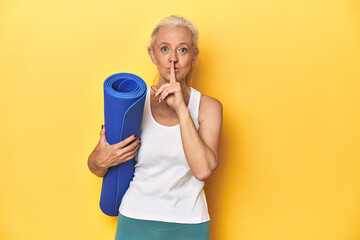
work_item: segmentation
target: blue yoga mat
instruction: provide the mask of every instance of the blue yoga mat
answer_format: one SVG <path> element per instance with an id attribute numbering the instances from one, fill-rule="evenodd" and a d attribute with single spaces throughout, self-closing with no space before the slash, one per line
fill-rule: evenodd
<path id="1" fill-rule="evenodd" d="M 139 77 L 133 74 L 127 73 L 117 73 L 107 78 L 104 83 L 104 104 L 105 122 L 106 138 L 109 144 L 115 144 L 134 134 L 140 135 L 141 124 L 147 88 L 146 83 Z M 134 171 L 134 159 L 116 166 L 109 168 L 107 173 L 103 179 L 100 201 L 100 208 L 106 215 L 113 216 L 118 216 L 119 208 L 122 198 L 129 186 L 129 184 L 133 177 Z"/>

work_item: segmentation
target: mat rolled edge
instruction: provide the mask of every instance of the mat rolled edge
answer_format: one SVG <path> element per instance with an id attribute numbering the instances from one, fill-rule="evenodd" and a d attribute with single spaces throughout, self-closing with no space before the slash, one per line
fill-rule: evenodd
<path id="1" fill-rule="evenodd" d="M 104 109 L 106 137 L 109 144 L 115 144 L 134 134 L 140 136 L 141 123 L 147 89 L 146 84 L 141 78 L 133 74 L 127 73 L 117 73 L 107 78 L 104 83 Z M 133 177 L 135 160 L 134 158 L 129 161 L 123 163 L 119 165 L 109 168 L 107 173 L 103 179 L 100 200 L 100 208 L 104 214 L 111 216 L 118 216 L 119 212 L 119 207 L 123 196 L 128 188 Z"/>

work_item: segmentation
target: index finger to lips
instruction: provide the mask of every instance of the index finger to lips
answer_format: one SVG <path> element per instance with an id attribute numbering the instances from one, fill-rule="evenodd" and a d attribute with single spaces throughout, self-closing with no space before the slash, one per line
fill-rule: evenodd
<path id="1" fill-rule="evenodd" d="M 175 69 L 174 70 L 175 66 L 174 68 L 174 63 L 172 60 L 170 70 L 170 82 L 172 83 L 176 82 Z"/>

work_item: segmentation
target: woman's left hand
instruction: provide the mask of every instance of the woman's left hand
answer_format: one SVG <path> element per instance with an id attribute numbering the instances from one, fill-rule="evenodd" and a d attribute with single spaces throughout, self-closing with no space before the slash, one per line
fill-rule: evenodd
<path id="1" fill-rule="evenodd" d="M 177 112 L 181 111 L 183 109 L 187 108 L 183 98 L 182 91 L 179 81 L 178 83 L 176 80 L 174 65 L 174 62 L 171 62 L 170 73 L 170 82 L 162 85 L 159 89 L 156 85 L 152 86 L 152 88 L 155 92 L 154 98 L 155 97 L 159 96 L 158 104 L 159 103 L 163 101 L 164 101 Z"/>

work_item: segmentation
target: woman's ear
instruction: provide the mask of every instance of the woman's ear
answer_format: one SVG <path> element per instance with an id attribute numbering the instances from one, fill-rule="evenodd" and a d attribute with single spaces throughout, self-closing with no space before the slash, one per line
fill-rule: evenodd
<path id="1" fill-rule="evenodd" d="M 199 49 L 196 49 L 195 52 L 194 56 L 192 60 L 192 65 L 193 67 L 198 57 L 199 53 Z"/>
<path id="2" fill-rule="evenodd" d="M 150 57 L 152 62 L 156 65 L 156 61 L 154 56 L 153 49 L 149 47 L 148 50 L 148 54 Z"/>

